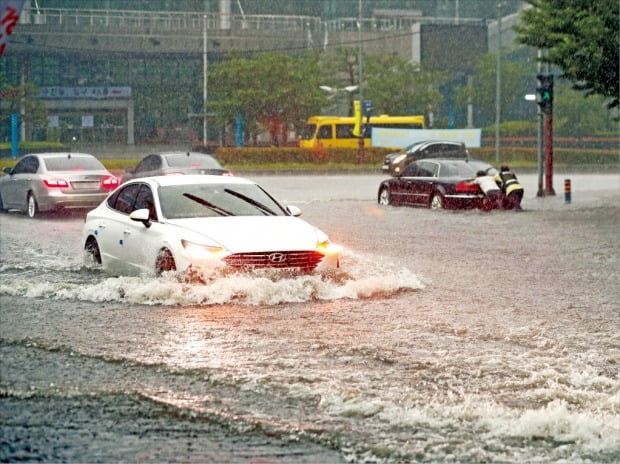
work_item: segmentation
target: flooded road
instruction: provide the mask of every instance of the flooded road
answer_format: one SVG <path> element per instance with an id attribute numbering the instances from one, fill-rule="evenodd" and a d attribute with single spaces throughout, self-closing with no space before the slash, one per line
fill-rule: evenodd
<path id="1" fill-rule="evenodd" d="M 536 176 L 519 176 L 526 189 L 522 213 L 495 211 L 436 212 L 424 209 L 378 207 L 375 197 L 381 175 L 350 176 L 258 176 L 254 178 L 282 201 L 302 207 L 304 217 L 345 247 L 341 273 L 272 279 L 267 275 L 228 276 L 203 285 L 183 283 L 172 277 L 112 277 L 84 266 L 80 242 L 83 215 L 32 220 L 13 213 L 0 215 L 0 459 L 4 461 L 259 462 L 317 463 L 364 462 L 616 462 L 620 461 L 620 176 L 616 175 L 572 175 L 572 203 L 566 205 L 558 182 L 555 197 L 536 198 Z"/>

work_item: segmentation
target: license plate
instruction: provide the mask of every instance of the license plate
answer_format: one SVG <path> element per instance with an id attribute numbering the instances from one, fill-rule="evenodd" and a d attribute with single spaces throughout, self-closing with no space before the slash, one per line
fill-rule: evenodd
<path id="1" fill-rule="evenodd" d="M 74 190 L 78 191 L 95 190 L 99 190 L 100 186 L 100 182 L 98 181 L 86 181 L 82 182 L 72 182 L 72 186 Z"/>

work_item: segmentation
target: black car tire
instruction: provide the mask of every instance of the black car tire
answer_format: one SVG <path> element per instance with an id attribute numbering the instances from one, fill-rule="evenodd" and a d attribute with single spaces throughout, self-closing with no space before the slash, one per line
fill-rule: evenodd
<path id="1" fill-rule="evenodd" d="M 28 217 L 33 218 L 37 217 L 39 214 L 39 209 L 38 204 L 36 198 L 32 192 L 30 192 L 27 197 L 27 201 L 26 212 L 28 216 Z"/>
<path id="2" fill-rule="evenodd" d="M 163 272 L 172 271 L 176 271 L 176 264 L 173 256 L 169 249 L 162 249 L 159 254 L 157 259 L 155 271 L 157 276 L 160 276 Z"/>
<path id="3" fill-rule="evenodd" d="M 378 198 L 378 202 L 380 205 L 387 206 L 391 204 L 391 196 L 389 190 L 390 189 L 386 187 L 382 187 L 380 190 Z"/>
<path id="4" fill-rule="evenodd" d="M 4 206 L 1 195 L 0 196 L 0 213 L 5 212 L 6 210 L 6 208 Z"/>
<path id="5" fill-rule="evenodd" d="M 432 195 L 431 199 L 430 206 L 431 209 L 440 210 L 444 209 L 444 205 L 443 198 L 441 194 L 437 192 L 436 192 Z"/>
<path id="6" fill-rule="evenodd" d="M 101 256 L 97 241 L 91 236 L 87 241 L 84 247 L 86 254 L 93 264 L 94 263 L 100 265 L 102 264 Z"/>

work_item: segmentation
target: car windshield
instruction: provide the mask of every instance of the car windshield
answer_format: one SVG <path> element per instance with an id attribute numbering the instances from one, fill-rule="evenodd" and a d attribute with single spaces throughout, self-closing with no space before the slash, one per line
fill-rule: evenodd
<path id="1" fill-rule="evenodd" d="M 442 163 L 440 169 L 439 177 L 453 177 L 468 178 L 472 178 L 476 176 L 476 171 L 474 167 L 468 163 Z"/>
<path id="2" fill-rule="evenodd" d="M 286 215 L 285 211 L 276 201 L 257 185 L 253 184 L 194 184 L 192 185 L 177 185 L 160 187 L 159 196 L 163 216 L 170 219 L 224 216 L 256 216 L 271 215 L 282 216 Z"/>
<path id="3" fill-rule="evenodd" d="M 64 156 L 60 157 L 56 157 L 43 159 L 47 171 L 60 171 L 83 170 L 93 171 L 94 170 L 105 170 L 104 166 L 94 157 L 74 156 Z"/>
<path id="4" fill-rule="evenodd" d="M 221 168 L 218 162 L 212 157 L 207 155 L 188 154 L 186 153 L 175 154 L 165 155 L 166 161 L 170 167 L 194 167 L 217 168 Z"/>
<path id="5" fill-rule="evenodd" d="M 469 164 L 474 171 L 476 172 L 481 171 L 485 171 L 487 174 L 492 175 L 497 175 L 499 172 L 496 168 L 484 162 L 471 160 Z"/>
<path id="6" fill-rule="evenodd" d="M 415 150 L 421 145 L 425 143 L 426 142 L 416 142 L 414 143 L 409 145 L 405 147 L 403 151 L 407 153 L 411 152 Z"/>

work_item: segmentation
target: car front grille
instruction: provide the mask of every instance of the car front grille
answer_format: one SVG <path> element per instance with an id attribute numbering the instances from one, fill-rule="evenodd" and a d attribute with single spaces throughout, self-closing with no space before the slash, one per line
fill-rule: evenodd
<path id="1" fill-rule="evenodd" d="M 224 262 L 228 265 L 240 269 L 272 268 L 283 269 L 291 269 L 293 268 L 308 271 L 313 269 L 323 260 L 323 255 L 315 251 L 273 251 L 271 252 L 237 253 L 224 258 Z"/>

